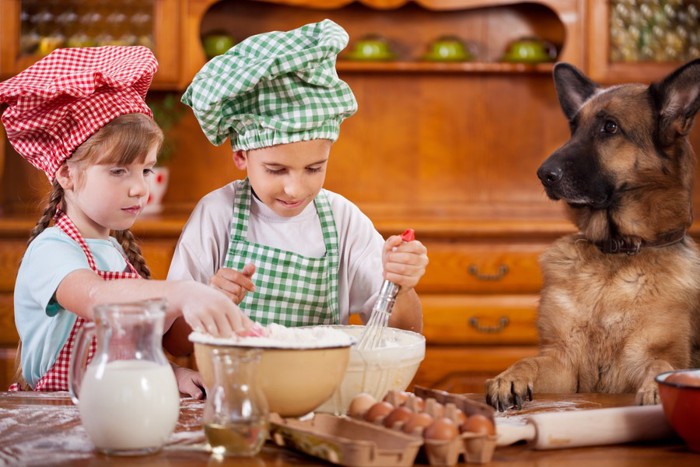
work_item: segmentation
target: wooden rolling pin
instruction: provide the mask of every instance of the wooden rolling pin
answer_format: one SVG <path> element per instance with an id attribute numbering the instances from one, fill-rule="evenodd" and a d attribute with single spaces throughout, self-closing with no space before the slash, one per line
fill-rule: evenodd
<path id="1" fill-rule="evenodd" d="M 504 446 L 525 440 L 535 449 L 557 449 L 574 447 L 604 445 L 643 441 L 659 440 L 674 437 L 675 433 L 665 418 L 661 404 L 650 406 L 635 406 L 560 412 L 540 413 L 529 415 L 517 421 L 524 422 L 516 425 L 514 420 L 496 417 L 497 446 Z"/>

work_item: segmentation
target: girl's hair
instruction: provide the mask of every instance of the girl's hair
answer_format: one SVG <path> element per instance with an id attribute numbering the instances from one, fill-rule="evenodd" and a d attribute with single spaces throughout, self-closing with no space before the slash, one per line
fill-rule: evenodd
<path id="1" fill-rule="evenodd" d="M 159 150 L 163 140 L 163 133 L 156 123 L 149 117 L 143 114 L 136 113 L 119 116 L 104 126 L 79 146 L 65 163 L 70 164 L 80 169 L 89 165 L 106 164 L 127 165 L 137 161 L 142 162 L 151 148 L 155 147 Z M 150 278 L 150 271 L 146 264 L 133 234 L 128 230 L 113 231 L 114 236 L 121 245 L 125 252 L 129 261 L 143 278 Z M 41 217 L 31 232 L 28 244 L 32 242 L 36 237 L 48 227 L 59 207 L 63 209 L 64 193 L 62 188 L 58 182 L 54 180 L 46 207 Z"/>

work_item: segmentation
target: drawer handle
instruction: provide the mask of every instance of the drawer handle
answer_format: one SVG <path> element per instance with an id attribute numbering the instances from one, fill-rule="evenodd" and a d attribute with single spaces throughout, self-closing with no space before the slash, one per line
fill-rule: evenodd
<path id="1" fill-rule="evenodd" d="M 478 266 L 474 264 L 470 264 L 468 267 L 468 273 L 475 277 L 477 279 L 483 281 L 498 281 L 504 278 L 508 274 L 509 270 L 508 266 L 504 264 L 500 264 L 496 273 L 492 274 L 483 274 L 479 272 Z"/>
<path id="2" fill-rule="evenodd" d="M 509 320 L 508 317 L 501 317 L 497 325 L 491 326 L 484 326 L 479 323 L 479 317 L 470 317 L 469 322 L 470 326 L 474 328 L 478 332 L 490 334 L 502 332 L 509 324 Z"/>

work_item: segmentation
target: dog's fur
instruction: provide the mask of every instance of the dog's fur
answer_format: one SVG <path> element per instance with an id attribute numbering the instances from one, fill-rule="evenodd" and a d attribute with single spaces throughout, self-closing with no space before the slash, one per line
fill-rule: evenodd
<path id="1" fill-rule="evenodd" d="M 700 256 L 692 239 L 686 233 L 692 222 L 691 202 L 696 159 L 687 137 L 700 104 L 700 59 L 680 67 L 661 82 L 650 85 L 630 84 L 601 88 L 572 66 L 561 62 L 554 67 L 554 79 L 559 101 L 570 124 L 571 138 L 539 166 L 538 175 L 550 199 L 563 201 L 579 233 L 559 239 L 539 258 L 544 279 L 538 318 L 541 352 L 535 357 L 522 359 L 496 377 L 486 382 L 486 401 L 500 410 L 518 407 L 534 393 L 598 392 L 613 393 L 636 393 L 638 404 L 658 404 L 658 388 L 653 378 L 663 371 L 700 365 L 698 352 L 699 330 Z"/>

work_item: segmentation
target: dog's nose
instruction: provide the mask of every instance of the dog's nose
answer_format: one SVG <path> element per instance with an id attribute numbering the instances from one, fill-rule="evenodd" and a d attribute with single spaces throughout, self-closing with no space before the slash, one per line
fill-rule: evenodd
<path id="1" fill-rule="evenodd" d="M 554 167 L 554 168 L 542 166 L 537 170 L 537 175 L 541 182 L 546 186 L 551 186 L 557 183 L 561 180 L 563 173 L 562 169 L 559 167 Z"/>

